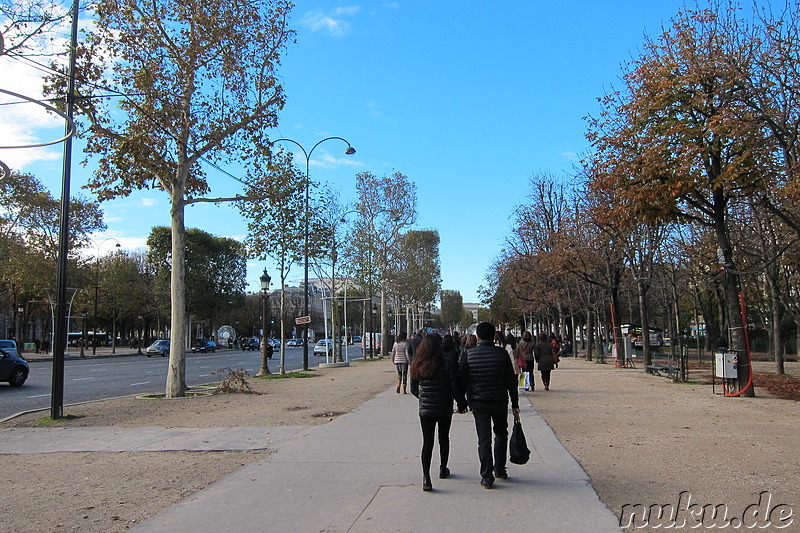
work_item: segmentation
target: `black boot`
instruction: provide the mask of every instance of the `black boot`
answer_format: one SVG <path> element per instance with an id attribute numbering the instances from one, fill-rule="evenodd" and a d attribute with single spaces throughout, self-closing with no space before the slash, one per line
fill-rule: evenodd
<path id="1" fill-rule="evenodd" d="M 439 477 L 440 479 L 444 479 L 448 478 L 450 474 L 450 469 L 446 466 L 440 466 L 440 470 Z"/>
<path id="2" fill-rule="evenodd" d="M 432 489 L 432 485 L 431 481 L 430 476 L 426 474 L 423 478 L 423 486 L 422 484 L 423 491 L 431 491 Z"/>

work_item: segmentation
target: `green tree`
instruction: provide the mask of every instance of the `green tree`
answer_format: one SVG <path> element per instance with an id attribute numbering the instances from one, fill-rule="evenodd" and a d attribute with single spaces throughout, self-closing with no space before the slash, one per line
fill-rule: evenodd
<path id="1" fill-rule="evenodd" d="M 305 195 L 306 181 L 304 176 L 291 162 L 291 156 L 282 151 L 277 154 L 253 176 L 248 194 L 255 195 L 262 193 L 266 195 L 268 201 L 240 203 L 239 207 L 244 217 L 248 219 L 248 253 L 262 261 L 268 257 L 275 259 L 278 269 L 280 292 L 279 316 L 280 324 L 280 364 L 279 373 L 284 375 L 285 351 L 285 334 L 287 330 L 286 295 L 286 280 L 292 267 L 303 259 L 303 247 L 297 244 L 302 241 L 304 229 L 304 217 L 297 215 L 305 211 Z M 315 231 L 309 230 L 310 235 L 318 235 Z"/>
<path id="2" fill-rule="evenodd" d="M 411 309 L 419 310 L 435 300 L 440 290 L 441 284 L 441 274 L 439 250 L 440 238 L 437 230 L 412 230 L 402 235 L 398 254 L 396 254 L 390 278 L 395 289 L 401 300 L 406 304 L 407 314 L 407 327 L 409 332 L 416 329 L 411 322 Z M 422 323 L 416 327 L 423 327 Z"/>
<path id="3" fill-rule="evenodd" d="M 441 319 L 445 326 L 454 327 L 458 326 L 462 320 L 463 302 L 463 298 L 460 292 L 456 290 L 443 290 L 440 292 L 441 306 Z"/>
<path id="4" fill-rule="evenodd" d="M 97 169 L 88 186 L 103 200 L 127 195 L 135 189 L 159 188 L 169 196 L 171 219 L 171 314 L 172 340 L 165 396 L 175 397 L 184 395 L 186 317 L 184 212 L 186 205 L 198 202 L 217 202 L 239 198 L 211 198 L 202 163 L 217 165 L 236 162 L 246 167 L 261 162 L 256 156 L 269 148 L 269 133 L 277 124 L 284 97 L 277 73 L 281 52 L 293 36 L 285 24 L 292 4 L 283 0 L 259 0 L 245 4 L 232 0 L 158 0 L 146 3 L 135 0 L 101 0 L 95 4 L 95 25 L 81 49 L 78 84 L 82 114 L 92 122 L 86 150 L 97 157 Z M 104 107 L 106 100 L 91 99 L 102 84 L 102 92 L 123 95 L 116 111 Z M 59 94 L 64 78 L 51 79 L 51 92 Z"/>
<path id="5" fill-rule="evenodd" d="M 186 308 L 196 320 L 208 320 L 211 324 L 211 329 L 215 330 L 214 321 L 218 313 L 227 308 L 230 301 L 244 290 L 246 273 L 246 255 L 243 245 L 235 240 L 223 237 L 217 237 L 198 229 L 187 229 L 185 236 L 185 249 Z M 162 275 L 157 277 L 158 282 L 165 283 L 173 278 L 165 275 L 173 269 L 171 229 L 164 227 L 153 227 L 147 242 L 149 249 L 149 263 L 162 271 Z M 165 293 L 167 287 L 162 287 Z"/>
<path id="6" fill-rule="evenodd" d="M 415 223 L 417 215 L 416 206 L 416 186 L 403 174 L 396 172 L 390 176 L 378 177 L 369 171 L 356 175 L 358 198 L 356 205 L 358 214 L 348 255 L 354 262 L 354 270 L 360 285 L 371 295 L 380 290 L 381 306 L 381 330 L 382 338 L 387 338 L 389 326 L 387 318 L 387 294 L 392 263 L 398 260 L 400 232 Z M 381 350 L 384 355 L 388 352 L 387 343 L 382 343 Z"/>

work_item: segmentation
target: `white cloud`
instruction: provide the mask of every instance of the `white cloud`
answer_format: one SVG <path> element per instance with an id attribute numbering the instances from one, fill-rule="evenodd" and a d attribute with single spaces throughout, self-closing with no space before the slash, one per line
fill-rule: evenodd
<path id="1" fill-rule="evenodd" d="M 341 6 L 343 7 L 338 7 L 333 10 L 334 15 L 349 15 L 351 16 L 357 14 L 360 9 L 360 6 Z"/>
<path id="2" fill-rule="evenodd" d="M 152 206 L 157 204 L 159 201 L 155 198 L 141 198 L 141 206 L 146 207 Z"/>
<path id="3" fill-rule="evenodd" d="M 363 166 L 363 163 L 356 160 L 350 156 L 344 155 L 340 157 L 337 157 L 326 151 L 323 151 L 318 154 L 315 153 L 314 157 L 310 160 L 310 166 L 320 168 L 331 168 L 341 166 Z"/>
<path id="4" fill-rule="evenodd" d="M 64 136 L 65 121 L 61 117 L 47 112 L 45 108 L 35 103 L 0 92 L 0 102 L 2 109 L 0 116 L 0 146 L 25 146 L 59 139 Z M 5 56 L 0 59 L 0 79 L 13 81 L 14 92 L 35 100 L 41 99 L 42 80 L 39 72 L 20 62 Z M 60 159 L 62 150 L 59 144 L 47 147 L 10 149 L 0 149 L 0 158 L 13 169 L 21 170 L 35 162 Z"/>
<path id="5" fill-rule="evenodd" d="M 564 158 L 574 160 L 572 159 L 577 159 L 577 154 L 573 152 L 563 152 L 559 154 L 559 155 Z"/>
<path id="6" fill-rule="evenodd" d="M 350 32 L 350 23 L 342 17 L 355 16 L 360 9 L 360 6 L 342 6 L 334 9 L 327 13 L 320 9 L 307 12 L 299 22 L 309 28 L 312 32 L 325 31 L 335 36 L 343 36 Z"/>
<path id="7" fill-rule="evenodd" d="M 376 102 L 372 101 L 367 101 L 366 106 L 370 113 L 371 118 L 387 121 L 391 119 L 383 113 L 380 107 Z"/>

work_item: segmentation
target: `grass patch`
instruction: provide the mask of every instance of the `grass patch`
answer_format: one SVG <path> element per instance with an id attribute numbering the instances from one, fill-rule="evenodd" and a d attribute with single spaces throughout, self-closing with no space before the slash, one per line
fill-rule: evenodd
<path id="1" fill-rule="evenodd" d="M 82 418 L 82 416 L 70 415 L 65 415 L 58 419 L 54 419 L 50 417 L 44 418 L 36 422 L 36 426 L 41 427 L 45 427 L 57 424 L 64 422 L 68 422 Z"/>
<path id="2" fill-rule="evenodd" d="M 289 372 L 282 375 L 280 374 L 270 374 L 262 376 L 255 376 L 256 379 L 264 379 L 268 380 L 277 379 L 310 378 L 319 377 L 318 375 L 310 373 L 312 371 L 301 371 L 297 372 Z"/>

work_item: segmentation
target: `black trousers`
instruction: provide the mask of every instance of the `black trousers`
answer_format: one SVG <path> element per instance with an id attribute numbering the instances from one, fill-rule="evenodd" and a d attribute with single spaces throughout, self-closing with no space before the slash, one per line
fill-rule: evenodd
<path id="1" fill-rule="evenodd" d="M 450 446 L 449 435 L 452 419 L 452 415 L 439 417 L 431 416 L 424 416 L 420 415 L 420 420 L 423 437 L 423 444 L 421 454 L 422 467 L 424 475 L 429 476 L 432 459 L 435 436 L 435 431 L 437 424 L 439 428 L 438 433 L 438 437 L 440 456 L 440 466 L 447 466 L 449 458 Z"/>
<path id="2" fill-rule="evenodd" d="M 480 474 L 482 479 L 491 484 L 494 480 L 494 472 L 505 472 L 508 446 L 508 403 L 499 403 L 497 404 L 473 404 L 472 408 L 478 440 L 478 453 L 480 464 Z M 492 433 L 494 433 L 494 446 L 492 446 Z"/>

